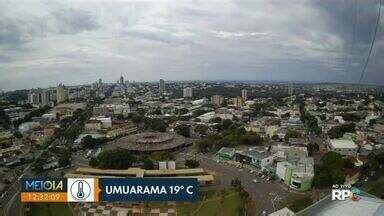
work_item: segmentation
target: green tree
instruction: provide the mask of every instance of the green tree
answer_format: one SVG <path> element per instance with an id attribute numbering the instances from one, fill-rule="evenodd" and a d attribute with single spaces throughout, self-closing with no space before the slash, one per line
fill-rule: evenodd
<path id="1" fill-rule="evenodd" d="M 291 116 L 289 112 L 287 112 L 283 114 L 282 113 L 281 118 L 287 119 L 291 117 L 289 116 Z"/>
<path id="2" fill-rule="evenodd" d="M 148 129 L 151 129 L 155 131 L 161 132 L 165 132 L 167 127 L 167 126 L 164 120 L 156 118 L 152 119 L 148 118 L 146 118 L 145 123 L 147 124 L 145 124 Z"/>
<path id="3" fill-rule="evenodd" d="M 15 131 L 13 135 L 17 138 L 22 138 L 23 136 L 19 131 Z"/>
<path id="4" fill-rule="evenodd" d="M 164 161 L 173 160 L 175 159 L 174 155 L 170 152 L 164 151 L 156 151 L 158 152 L 153 152 L 150 156 L 150 158 L 154 161 Z"/>
<path id="5" fill-rule="evenodd" d="M 333 152 L 329 152 L 325 154 L 324 154 L 320 160 L 321 164 L 321 165 L 315 167 L 314 186 L 320 188 L 326 188 L 331 186 L 334 184 L 340 184 L 344 183 L 345 177 L 344 171 L 343 170 L 345 162 L 343 158 L 340 154 Z"/>
<path id="6" fill-rule="evenodd" d="M 207 135 L 207 131 L 209 130 L 209 127 L 205 125 L 200 124 L 196 126 L 194 130 L 195 132 L 199 134 L 204 136 Z"/>
<path id="7" fill-rule="evenodd" d="M 71 151 L 69 150 L 65 150 L 60 156 L 58 162 L 59 162 L 59 166 L 62 167 L 67 166 L 71 164 Z"/>
<path id="8" fill-rule="evenodd" d="M 99 163 L 98 167 L 104 169 L 126 169 L 132 166 L 133 163 L 136 162 L 136 158 L 127 150 L 123 149 L 116 149 L 114 150 L 107 150 L 100 153 L 97 157 L 97 159 Z"/>
<path id="9" fill-rule="evenodd" d="M 232 120 L 229 119 L 225 119 L 221 124 L 221 128 L 222 130 L 226 130 L 230 128 L 232 125 L 233 124 Z"/>
<path id="10" fill-rule="evenodd" d="M 185 124 L 180 124 L 182 125 L 178 125 L 175 129 L 178 134 L 183 136 L 186 137 L 190 137 L 190 126 Z"/>
<path id="11" fill-rule="evenodd" d="M 161 115 L 162 114 L 161 109 L 162 108 L 158 107 L 153 111 L 150 113 L 153 115 Z"/>
<path id="12" fill-rule="evenodd" d="M 240 137 L 240 142 L 241 144 L 250 145 L 261 145 L 263 142 L 263 138 L 258 134 L 254 132 L 250 132 L 245 134 Z"/>
<path id="13" fill-rule="evenodd" d="M 207 113 L 207 111 L 202 109 L 197 109 L 199 110 L 196 110 L 192 112 L 192 116 L 195 118 L 206 113 Z"/>
<path id="14" fill-rule="evenodd" d="M 7 129 L 10 127 L 11 123 L 10 118 L 9 119 L 8 115 L 6 115 L 3 109 L 0 109 L 0 126 L 2 126 Z"/>
<path id="15" fill-rule="evenodd" d="M 94 148 L 100 145 L 105 142 L 105 139 L 103 138 L 93 138 L 92 136 L 88 135 L 86 136 L 82 139 L 82 143 L 83 147 L 88 148 Z"/>
<path id="16" fill-rule="evenodd" d="M 356 113 L 344 113 L 341 115 L 345 121 L 351 121 L 356 122 L 360 121 L 362 117 Z"/>
<path id="17" fill-rule="evenodd" d="M 182 109 L 177 109 L 176 114 L 181 115 L 187 114 L 189 111 L 187 108 L 180 108 Z"/>
<path id="18" fill-rule="evenodd" d="M 319 151 L 319 145 L 316 143 L 309 143 L 307 146 L 308 155 L 311 156 L 313 156 L 313 153 Z"/>
<path id="19" fill-rule="evenodd" d="M 286 141 L 287 141 L 291 138 L 300 138 L 301 136 L 301 134 L 297 131 L 293 129 L 289 128 L 284 138 L 285 140 Z"/>
<path id="20" fill-rule="evenodd" d="M 142 167 L 142 169 L 150 170 L 154 169 L 154 164 L 152 160 L 148 158 L 147 158 L 145 159 L 144 159 Z"/>
<path id="21" fill-rule="evenodd" d="M 276 134 L 274 134 L 271 138 L 273 139 L 271 140 L 278 141 L 280 139 L 278 135 Z"/>
<path id="22" fill-rule="evenodd" d="M 190 168 L 196 168 L 200 166 L 200 165 L 199 161 L 191 159 L 185 161 L 185 166 L 186 166 Z"/>
<path id="23" fill-rule="evenodd" d="M 92 157 L 89 162 L 89 166 L 94 167 L 98 167 L 99 165 L 99 163 L 97 159 L 98 158 Z"/>
<path id="24" fill-rule="evenodd" d="M 344 124 L 336 126 L 335 126 L 328 131 L 328 136 L 332 139 L 339 138 L 343 137 L 344 134 L 348 132 L 353 133 L 356 131 L 354 123 L 350 123 L 348 124 Z"/>

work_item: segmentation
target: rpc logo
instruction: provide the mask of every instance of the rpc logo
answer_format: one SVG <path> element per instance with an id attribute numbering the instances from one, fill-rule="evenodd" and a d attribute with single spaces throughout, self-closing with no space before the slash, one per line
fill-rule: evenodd
<path id="1" fill-rule="evenodd" d="M 351 189 L 333 189 L 332 192 L 332 200 L 339 200 L 343 201 L 347 199 L 347 198 L 351 198 L 352 201 L 357 201 L 361 199 L 359 195 L 361 193 L 359 189 L 353 188 Z"/>

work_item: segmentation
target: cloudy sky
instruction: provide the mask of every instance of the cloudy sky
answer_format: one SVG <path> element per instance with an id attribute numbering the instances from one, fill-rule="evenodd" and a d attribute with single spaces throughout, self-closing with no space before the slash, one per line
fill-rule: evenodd
<path id="1" fill-rule="evenodd" d="M 0 89 L 6 90 L 52 86 L 62 83 L 69 85 L 94 82 L 99 78 L 109 82 L 117 80 L 121 73 L 126 79 L 138 81 L 163 79 L 170 80 L 200 80 L 211 79 L 232 80 L 323 81 L 358 83 L 372 42 L 379 10 L 378 4 L 379 0 L 341 0 L 307 1 L 303 0 L 291 1 L 214 1 L 201 3 L 191 2 L 126 2 L 119 0 L 104 2 L 99 0 L 63 1 L 46 1 L 20 0 L 13 2 L 0 0 Z M 367 69 L 361 83 L 384 84 L 384 9 L 383 8 L 375 43 Z"/>

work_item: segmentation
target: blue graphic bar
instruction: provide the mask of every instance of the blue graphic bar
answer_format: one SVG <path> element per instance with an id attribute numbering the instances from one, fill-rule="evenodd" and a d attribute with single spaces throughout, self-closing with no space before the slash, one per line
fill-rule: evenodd
<path id="1" fill-rule="evenodd" d="M 197 179 L 187 178 L 103 178 L 99 179 L 100 197 L 100 201 L 185 201 L 194 202 L 198 200 L 198 187 L 199 185 Z"/>

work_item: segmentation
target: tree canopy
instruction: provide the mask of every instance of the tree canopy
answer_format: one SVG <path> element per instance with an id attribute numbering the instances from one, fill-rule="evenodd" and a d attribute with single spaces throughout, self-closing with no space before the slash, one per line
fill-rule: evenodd
<path id="1" fill-rule="evenodd" d="M 182 125 L 178 125 L 175 129 L 178 134 L 183 136 L 186 137 L 190 137 L 190 126 L 185 124 L 180 124 Z"/>
<path id="2" fill-rule="evenodd" d="M 344 124 L 336 126 L 335 126 L 328 131 L 328 136 L 332 139 L 339 138 L 343 137 L 344 134 L 348 132 L 352 133 L 355 132 L 355 124 L 353 123 L 347 123 L 349 124 Z"/>
<path id="3" fill-rule="evenodd" d="M 132 166 L 132 164 L 136 162 L 136 158 L 127 150 L 123 149 L 117 149 L 113 150 L 107 150 L 100 153 L 97 157 L 97 164 L 99 168 L 104 169 L 126 169 Z"/>
<path id="4" fill-rule="evenodd" d="M 200 166 L 200 165 L 199 161 L 191 159 L 185 161 L 185 166 L 187 166 L 189 168 L 196 168 Z"/>
<path id="5" fill-rule="evenodd" d="M 324 154 L 320 160 L 321 164 L 322 165 L 316 166 L 315 167 L 315 168 L 314 186 L 320 188 L 326 188 L 331 186 L 334 184 L 340 184 L 344 183 L 345 177 L 345 175 L 343 171 L 345 163 L 344 159 L 343 159 L 342 155 L 339 154 L 335 152 L 329 152 L 325 154 Z"/>

